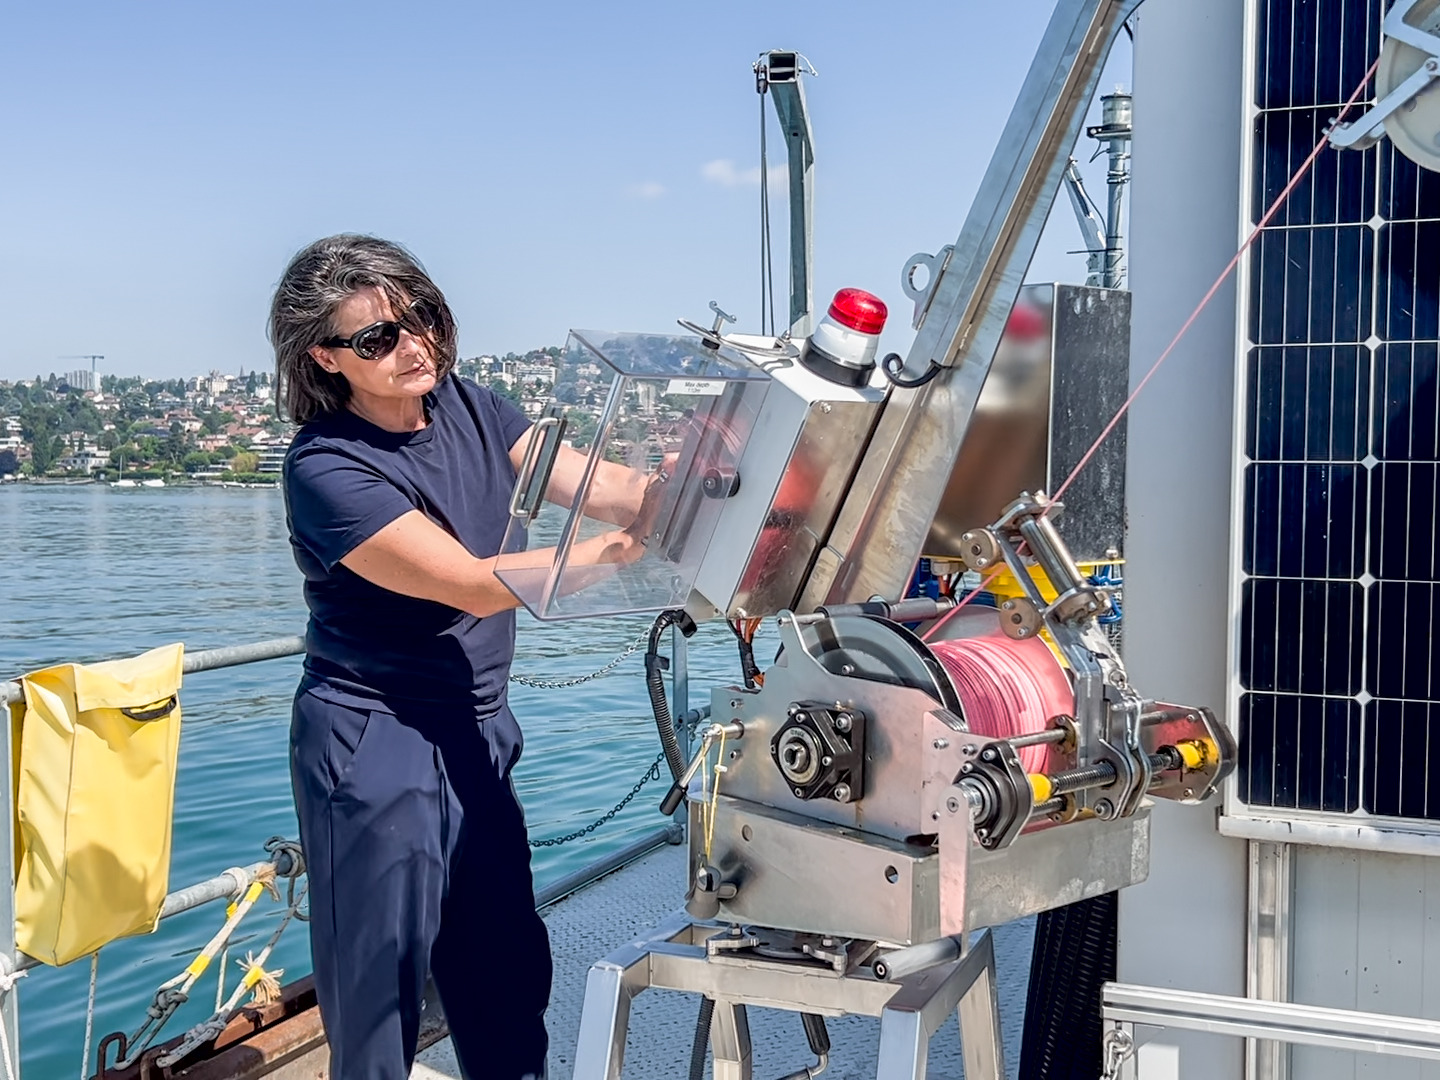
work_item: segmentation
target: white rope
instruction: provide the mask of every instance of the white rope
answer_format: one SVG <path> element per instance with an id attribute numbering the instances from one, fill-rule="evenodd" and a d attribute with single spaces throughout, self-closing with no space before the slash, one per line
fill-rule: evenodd
<path id="1" fill-rule="evenodd" d="M 92 1038 L 96 996 L 99 950 L 92 954 L 92 961 L 89 980 L 89 986 L 80 1076 L 80 1080 L 87 1080 L 88 1075 L 88 1061 Z"/>
<path id="2" fill-rule="evenodd" d="M 3 1052 L 6 1080 L 16 1080 L 15 1068 L 13 1064 L 8 1035 L 8 1025 L 0 1015 L 0 1052 Z"/>
<path id="3" fill-rule="evenodd" d="M 219 1011 L 224 999 L 225 978 L 228 959 L 228 945 L 221 951 L 218 973 L 216 992 L 215 1010 Z"/>
<path id="4" fill-rule="evenodd" d="M 8 1032 L 8 1023 L 2 1011 L 0 1011 L 0 1051 L 3 1055 L 6 1080 L 16 1080 L 16 1070 L 19 1062 L 13 1062 Z M 0 975 L 0 1002 L 13 990 L 19 979 L 28 975 L 28 968 Z"/>

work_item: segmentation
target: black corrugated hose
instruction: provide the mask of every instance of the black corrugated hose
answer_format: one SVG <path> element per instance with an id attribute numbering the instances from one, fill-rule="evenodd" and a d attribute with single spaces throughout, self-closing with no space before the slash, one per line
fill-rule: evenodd
<path id="1" fill-rule="evenodd" d="M 711 1022 L 715 1004 L 714 1000 L 708 997 L 702 997 L 693 1041 L 689 1072 L 688 1076 L 689 1080 L 703 1080 L 706 1060 Z"/>
<path id="2" fill-rule="evenodd" d="M 659 737 L 673 781 L 678 782 L 684 773 L 687 763 L 683 755 L 668 702 L 663 675 L 668 668 L 668 660 L 659 653 L 662 635 L 670 626 L 677 626 L 687 639 L 693 635 L 698 627 L 682 608 L 662 611 L 652 626 L 645 658 L 646 685 Z M 689 1074 L 690 1080 L 703 1080 L 714 1001 L 709 998 L 702 998 L 693 1042 Z"/>
<path id="3" fill-rule="evenodd" d="M 659 653 L 661 638 L 665 630 L 677 625 L 687 639 L 696 632 L 696 624 L 682 608 L 662 611 L 652 626 L 645 658 L 646 684 L 659 737 L 673 780 L 677 782 L 683 774 L 687 763 L 683 755 L 667 699 L 663 673 L 668 669 L 669 661 Z"/>
<path id="4" fill-rule="evenodd" d="M 1029 985 L 1019 1072 L 1019 1080 L 1093 1080 L 1103 1070 L 1101 998 L 1103 984 L 1116 978 L 1117 893 L 1112 892 L 1038 915 Z"/>

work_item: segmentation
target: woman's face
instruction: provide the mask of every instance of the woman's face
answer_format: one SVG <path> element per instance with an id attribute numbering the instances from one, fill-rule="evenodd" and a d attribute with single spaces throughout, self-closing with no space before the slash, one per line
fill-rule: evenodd
<path id="1" fill-rule="evenodd" d="M 432 390 L 437 383 L 435 346 L 428 335 L 414 332 L 409 325 L 401 323 L 396 346 L 388 353 L 372 360 L 361 358 L 351 348 L 315 346 L 309 351 L 316 362 L 327 371 L 343 375 L 356 395 L 389 398 L 416 398 Z M 366 286 L 349 295 L 337 308 L 333 321 L 337 337 L 344 339 L 377 322 L 398 320 L 398 313 L 393 310 L 384 291 L 377 286 Z"/>

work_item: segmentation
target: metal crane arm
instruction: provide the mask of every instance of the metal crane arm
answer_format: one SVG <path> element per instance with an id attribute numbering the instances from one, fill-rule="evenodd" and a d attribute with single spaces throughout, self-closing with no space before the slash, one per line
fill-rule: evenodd
<path id="1" fill-rule="evenodd" d="M 1112 43 L 1142 0 L 1059 0 L 965 223 L 954 245 L 933 256 L 916 256 L 901 279 L 916 304 L 914 323 L 918 332 L 904 366 L 911 376 L 939 367 L 938 376 L 921 386 L 894 390 L 885 404 L 802 594 L 802 611 L 824 604 L 902 595 L 943 494 L 944 484 L 968 425 L 1006 322 L 1058 191 Z M 913 284 L 914 273 L 923 266 L 931 277 L 923 290 Z"/>

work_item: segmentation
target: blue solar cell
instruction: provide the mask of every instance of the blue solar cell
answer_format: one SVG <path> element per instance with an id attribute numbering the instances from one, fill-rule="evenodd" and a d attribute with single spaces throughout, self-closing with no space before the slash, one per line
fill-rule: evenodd
<path id="1" fill-rule="evenodd" d="M 1361 153 L 1343 154 L 1322 152 L 1271 219 L 1272 226 L 1368 223 L 1375 214 L 1377 196 L 1376 155 Z M 1333 121 L 1335 108 L 1303 109 L 1260 113 L 1254 124 L 1255 150 L 1251 220 L 1256 224 L 1282 192 Z"/>
<path id="2" fill-rule="evenodd" d="M 1440 367 L 1436 341 L 1385 345 L 1378 350 L 1374 425 L 1375 437 L 1373 452 L 1378 459 L 1389 461 L 1440 461 Z"/>
<path id="3" fill-rule="evenodd" d="M 1256 300 L 1252 307 L 1251 336 L 1256 344 L 1362 343 L 1371 333 L 1372 287 L 1374 272 L 1374 234 L 1368 226 L 1340 226 L 1334 227 L 1267 229 L 1256 241 L 1254 259 Z"/>
<path id="4" fill-rule="evenodd" d="M 1360 585 L 1350 582 L 1253 577 L 1245 582 L 1242 591 L 1240 673 L 1243 689 L 1283 693 L 1331 696 L 1354 695 L 1360 691 L 1363 666 L 1363 630 L 1364 596 Z"/>
<path id="5" fill-rule="evenodd" d="M 1237 779 L 1242 799 L 1253 805 L 1346 813 L 1359 809 L 1361 788 L 1360 766 L 1361 715 L 1359 706 L 1351 699 L 1246 693 L 1240 698 L 1239 735 L 1242 750 Z"/>
<path id="6" fill-rule="evenodd" d="M 1388 341 L 1433 340 L 1440 336 L 1440 221 L 1388 223 L 1380 228 L 1379 239 L 1378 280 L 1379 336 Z"/>
<path id="7" fill-rule="evenodd" d="M 1432 775 L 1430 755 L 1433 747 L 1440 747 L 1440 705 L 1430 702 L 1375 700 L 1366 705 L 1365 718 L 1367 767 L 1364 778 L 1363 804 L 1365 809 L 1377 815 L 1436 820 L 1440 818 L 1440 775 Z"/>
<path id="8" fill-rule="evenodd" d="M 1257 105 L 1265 109 L 1342 104 L 1360 82 L 1379 47 L 1381 6 L 1376 0 L 1264 0 L 1259 6 L 1259 69 L 1256 89 Z"/>
<path id="9" fill-rule="evenodd" d="M 1440 629 L 1440 586 L 1429 582 L 1381 581 L 1367 589 L 1368 601 L 1366 645 L 1369 660 L 1366 690 L 1375 697 L 1440 702 L 1440 664 L 1436 663 L 1436 634 Z"/>
<path id="10" fill-rule="evenodd" d="M 1386 462 L 1376 466 L 1371 472 L 1370 517 L 1369 527 L 1370 545 L 1369 569 L 1374 578 L 1394 581 L 1440 581 L 1440 534 L 1437 530 L 1437 512 L 1440 508 L 1440 467 L 1433 463 Z"/>
<path id="11" fill-rule="evenodd" d="M 1362 461 L 1368 450 L 1371 351 L 1358 345 L 1308 347 L 1263 347 L 1250 350 L 1246 428 L 1246 454 L 1255 461 Z"/>
<path id="12" fill-rule="evenodd" d="M 1382 218 L 1391 221 L 1431 219 L 1440 218 L 1440 174 L 1422 168 L 1397 151 L 1387 140 L 1378 146 L 1380 204 L 1379 213 Z"/>
<path id="13" fill-rule="evenodd" d="M 1365 557 L 1365 535 L 1369 524 L 1367 512 L 1368 475 L 1363 467 L 1355 465 L 1258 464 L 1247 467 L 1245 497 L 1247 528 L 1244 540 L 1244 570 L 1259 577 L 1353 579 L 1363 572 Z"/>

